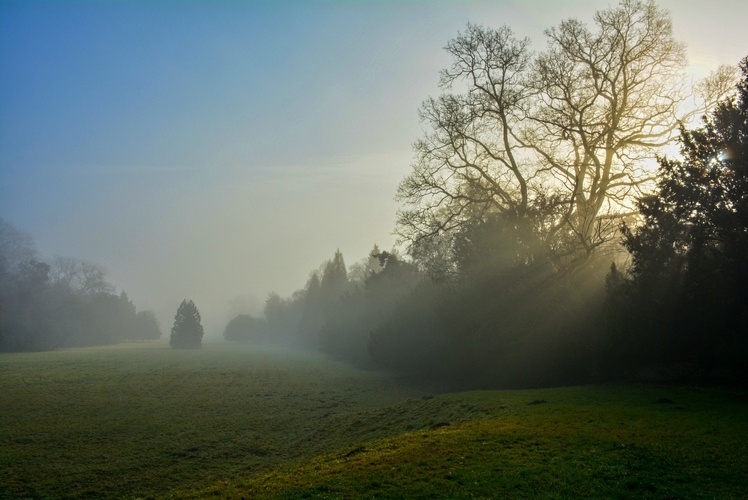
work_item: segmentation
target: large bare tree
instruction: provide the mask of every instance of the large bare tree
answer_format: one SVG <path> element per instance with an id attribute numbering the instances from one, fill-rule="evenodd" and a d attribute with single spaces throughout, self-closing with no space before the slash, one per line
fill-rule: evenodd
<path id="1" fill-rule="evenodd" d="M 49 275 L 52 284 L 58 286 L 62 286 L 81 296 L 90 296 L 104 293 L 109 294 L 114 293 L 115 287 L 106 280 L 106 273 L 103 268 L 95 264 L 68 257 L 56 257 L 52 262 Z"/>
<path id="2" fill-rule="evenodd" d="M 412 171 L 400 184 L 396 198 L 404 205 L 398 216 L 398 233 L 404 241 L 417 245 L 426 239 L 459 230 L 465 223 L 490 214 L 503 214 L 532 221 L 540 248 L 561 269 L 583 260 L 615 234 L 622 218 L 632 213 L 633 199 L 653 177 L 657 149 L 671 142 L 683 120 L 701 113 L 735 83 L 728 69 L 721 69 L 704 84 L 692 88 L 685 75 L 685 46 L 674 39 L 670 15 L 652 2 L 624 0 L 616 7 L 595 13 L 593 30 L 574 18 L 546 31 L 548 45 L 544 53 L 532 54 L 529 39 L 518 39 L 508 27 L 493 29 L 472 25 L 445 46 L 453 59 L 452 66 L 441 72 L 440 85 L 446 93 L 424 101 L 419 115 L 430 130 L 416 144 Z M 694 94 L 702 97 L 694 108 Z"/>

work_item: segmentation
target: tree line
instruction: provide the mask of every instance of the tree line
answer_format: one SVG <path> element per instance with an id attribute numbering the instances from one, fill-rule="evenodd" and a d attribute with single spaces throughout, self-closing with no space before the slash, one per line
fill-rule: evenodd
<path id="1" fill-rule="evenodd" d="M 161 332 L 155 314 L 151 311 L 138 311 L 125 292 L 115 293 L 115 287 L 106 280 L 105 272 L 97 265 L 70 258 L 57 258 L 48 263 L 38 259 L 32 237 L 0 218 L 0 351 L 29 351 L 113 344 L 121 342 L 159 339 Z"/>
<path id="2" fill-rule="evenodd" d="M 581 382 L 627 376 L 670 377 L 705 376 L 746 377 L 748 308 L 745 294 L 748 217 L 746 209 L 747 62 L 740 62 L 741 76 L 724 66 L 693 87 L 685 78 L 685 47 L 674 38 L 670 16 L 653 2 L 623 0 L 618 6 L 595 13 L 593 27 L 572 19 L 546 30 L 547 50 L 536 54 L 507 27 L 495 29 L 471 25 L 445 46 L 453 63 L 440 74 L 443 94 L 426 100 L 419 111 L 427 132 L 415 143 L 412 170 L 398 187 L 399 210 L 396 231 L 407 254 L 375 250 L 348 271 L 339 251 L 291 297 L 268 296 L 263 317 L 239 316 L 226 325 L 226 339 L 305 345 L 362 365 L 388 368 L 403 374 L 436 378 L 464 385 L 509 387 Z M 678 139 L 683 159 L 657 157 L 659 148 Z M 703 123 L 688 130 L 683 124 L 700 115 Z"/>

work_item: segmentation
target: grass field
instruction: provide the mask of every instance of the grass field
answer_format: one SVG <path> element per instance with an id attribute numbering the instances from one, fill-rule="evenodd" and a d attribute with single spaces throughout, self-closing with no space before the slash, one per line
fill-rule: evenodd
<path id="1" fill-rule="evenodd" d="M 163 344 L 137 344 L 112 347 L 37 353 L 0 355 L 0 498 L 182 498 L 186 497 L 283 498 L 748 498 L 748 400 L 744 393 L 731 390 L 622 385 L 521 391 L 480 391 L 437 395 L 376 372 L 363 372 L 317 356 L 215 344 L 198 351 L 173 351 Z"/>

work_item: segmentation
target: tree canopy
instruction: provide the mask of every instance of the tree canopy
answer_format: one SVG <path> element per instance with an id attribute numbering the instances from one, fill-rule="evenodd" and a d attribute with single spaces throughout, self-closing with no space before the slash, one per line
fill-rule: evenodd
<path id="1" fill-rule="evenodd" d="M 247 314 L 239 314 L 229 321 L 224 331 L 223 337 L 227 340 L 241 342 L 264 342 L 268 340 L 267 335 L 268 331 L 267 322 L 261 318 L 257 318 Z"/>

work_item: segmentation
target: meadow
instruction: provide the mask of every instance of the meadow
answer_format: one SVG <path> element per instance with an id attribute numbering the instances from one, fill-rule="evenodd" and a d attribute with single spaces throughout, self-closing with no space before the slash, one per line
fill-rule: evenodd
<path id="1" fill-rule="evenodd" d="M 439 392 L 434 388 L 398 380 L 385 373 L 359 370 L 317 355 L 221 344 L 206 344 L 201 351 L 176 351 L 159 342 L 96 348 L 0 355 L 0 497 L 5 498 L 676 498 L 748 498 L 748 397 L 737 389 L 633 385 L 608 385 L 513 391 Z"/>

